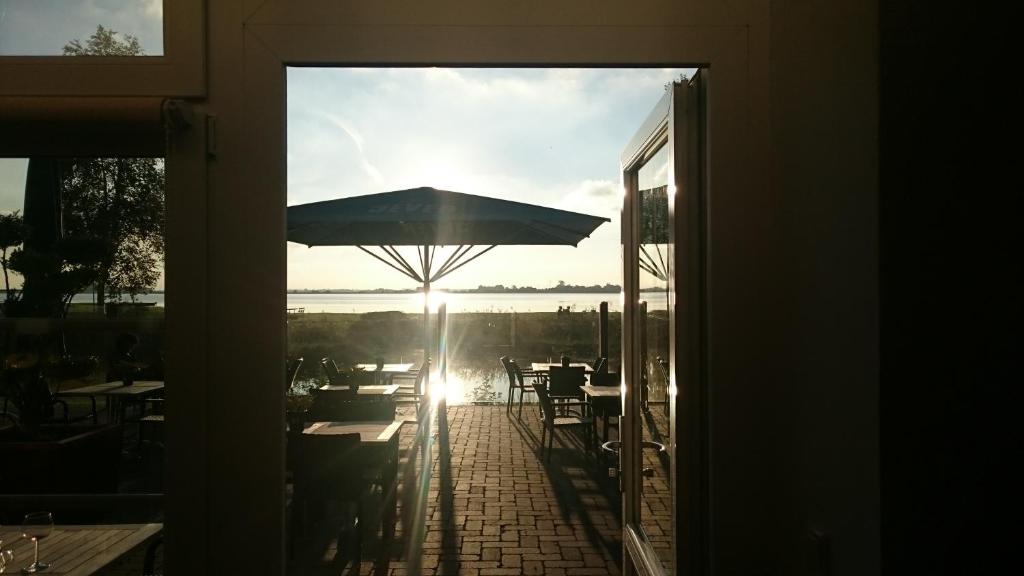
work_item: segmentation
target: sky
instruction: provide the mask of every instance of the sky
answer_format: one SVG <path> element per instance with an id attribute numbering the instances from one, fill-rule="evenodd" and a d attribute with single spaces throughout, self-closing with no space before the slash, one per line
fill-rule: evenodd
<path id="1" fill-rule="evenodd" d="M 118 32 L 137 36 L 146 55 L 163 55 L 163 0 L 0 0 L 0 55 L 23 55 L 28 56 L 61 55 L 64 45 L 73 39 L 86 40 L 100 25 Z"/>
<path id="2" fill-rule="evenodd" d="M 590 285 L 620 282 L 619 218 L 621 192 L 619 154 L 672 81 L 686 71 L 677 69 L 647 69 L 289 68 L 288 73 L 288 205 L 423 186 L 427 186 L 537 204 L 612 218 L 577 247 L 499 247 L 442 280 L 437 288 L 464 288 L 495 284 L 549 287 L 561 282 Z M 58 55 L 70 39 L 85 39 L 100 25 L 137 36 L 147 54 L 162 54 L 162 4 L 160 0 L 0 0 L 0 55 Z M 367 288 L 412 288 L 410 280 L 354 248 L 307 247 L 288 243 L 288 289 Z M 22 209 L 26 160 L 0 159 L 0 213 Z"/>
<path id="3" fill-rule="evenodd" d="M 288 205 L 425 186 L 536 204 L 612 218 L 576 247 L 499 247 L 442 280 L 436 288 L 465 288 L 494 284 L 549 287 L 561 282 L 588 285 L 620 282 L 619 213 L 621 202 L 620 154 L 664 92 L 666 85 L 685 71 L 676 69 L 578 69 L 364 68 L 350 69 L 294 68 L 288 69 Z M 288 289 L 367 288 L 413 288 L 413 282 L 353 247 L 308 247 L 288 243 Z"/>

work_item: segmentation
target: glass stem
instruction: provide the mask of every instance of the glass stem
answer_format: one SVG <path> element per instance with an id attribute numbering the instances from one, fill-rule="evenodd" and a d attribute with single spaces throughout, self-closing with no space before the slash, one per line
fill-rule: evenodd
<path id="1" fill-rule="evenodd" d="M 38 538 L 33 538 L 34 548 L 34 558 L 33 565 L 38 565 Z"/>

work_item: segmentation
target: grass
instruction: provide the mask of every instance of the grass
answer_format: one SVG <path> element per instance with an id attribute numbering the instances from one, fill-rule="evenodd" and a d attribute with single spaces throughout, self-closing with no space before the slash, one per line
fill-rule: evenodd
<path id="1" fill-rule="evenodd" d="M 560 315 L 554 312 L 518 313 L 479 312 L 475 313 L 453 313 L 448 316 L 448 340 L 449 364 L 455 366 L 493 366 L 499 356 L 508 355 L 525 362 L 553 360 L 564 353 L 575 359 L 592 360 L 598 356 L 598 312 L 578 312 Z M 420 362 L 422 358 L 423 320 L 421 315 L 396 312 L 376 312 L 362 314 L 328 313 L 294 314 L 288 317 L 288 356 L 304 357 L 305 361 L 298 376 L 300 380 L 320 378 L 318 362 L 321 357 L 332 357 L 340 366 L 372 362 L 379 357 L 394 362 L 399 360 Z M 616 359 L 620 354 L 621 313 L 611 313 L 609 317 L 610 355 Z"/>

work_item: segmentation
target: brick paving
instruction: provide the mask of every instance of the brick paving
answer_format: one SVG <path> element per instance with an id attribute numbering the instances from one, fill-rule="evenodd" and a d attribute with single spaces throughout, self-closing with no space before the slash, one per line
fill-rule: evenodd
<path id="1" fill-rule="evenodd" d="M 419 573 L 426 575 L 470 575 L 537 574 L 562 575 L 619 574 L 621 570 L 621 515 L 618 488 L 572 433 L 559 430 L 550 463 L 541 461 L 539 447 L 541 427 L 534 408 L 524 412 L 522 420 L 506 414 L 504 406 L 457 406 L 447 409 L 448 440 L 435 429 L 431 438 L 430 479 L 426 500 L 417 500 L 422 478 L 415 477 L 423 462 L 414 444 L 415 425 L 406 425 L 401 442 L 403 451 L 400 493 L 400 522 L 394 539 L 387 541 L 375 537 L 364 543 L 360 574 L 397 575 Z M 344 561 L 346 547 L 330 537 L 303 544 L 291 566 L 291 574 L 355 574 L 352 564 Z M 414 532 L 417 525 L 422 525 L 422 544 L 416 548 Z M 416 519 L 417 503 L 421 504 L 422 518 Z"/>

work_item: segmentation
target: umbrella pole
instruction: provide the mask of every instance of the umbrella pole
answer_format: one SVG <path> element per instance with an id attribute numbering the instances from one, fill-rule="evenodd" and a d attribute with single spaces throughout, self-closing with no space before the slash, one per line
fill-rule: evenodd
<path id="1" fill-rule="evenodd" d="M 432 364 L 431 351 L 430 323 L 429 306 L 429 294 L 431 284 L 429 254 L 428 246 L 423 245 L 423 255 L 421 260 L 423 276 L 423 295 L 424 299 L 423 308 L 423 367 L 427 368 L 427 373 L 424 377 L 424 393 L 430 394 L 430 368 Z"/>

